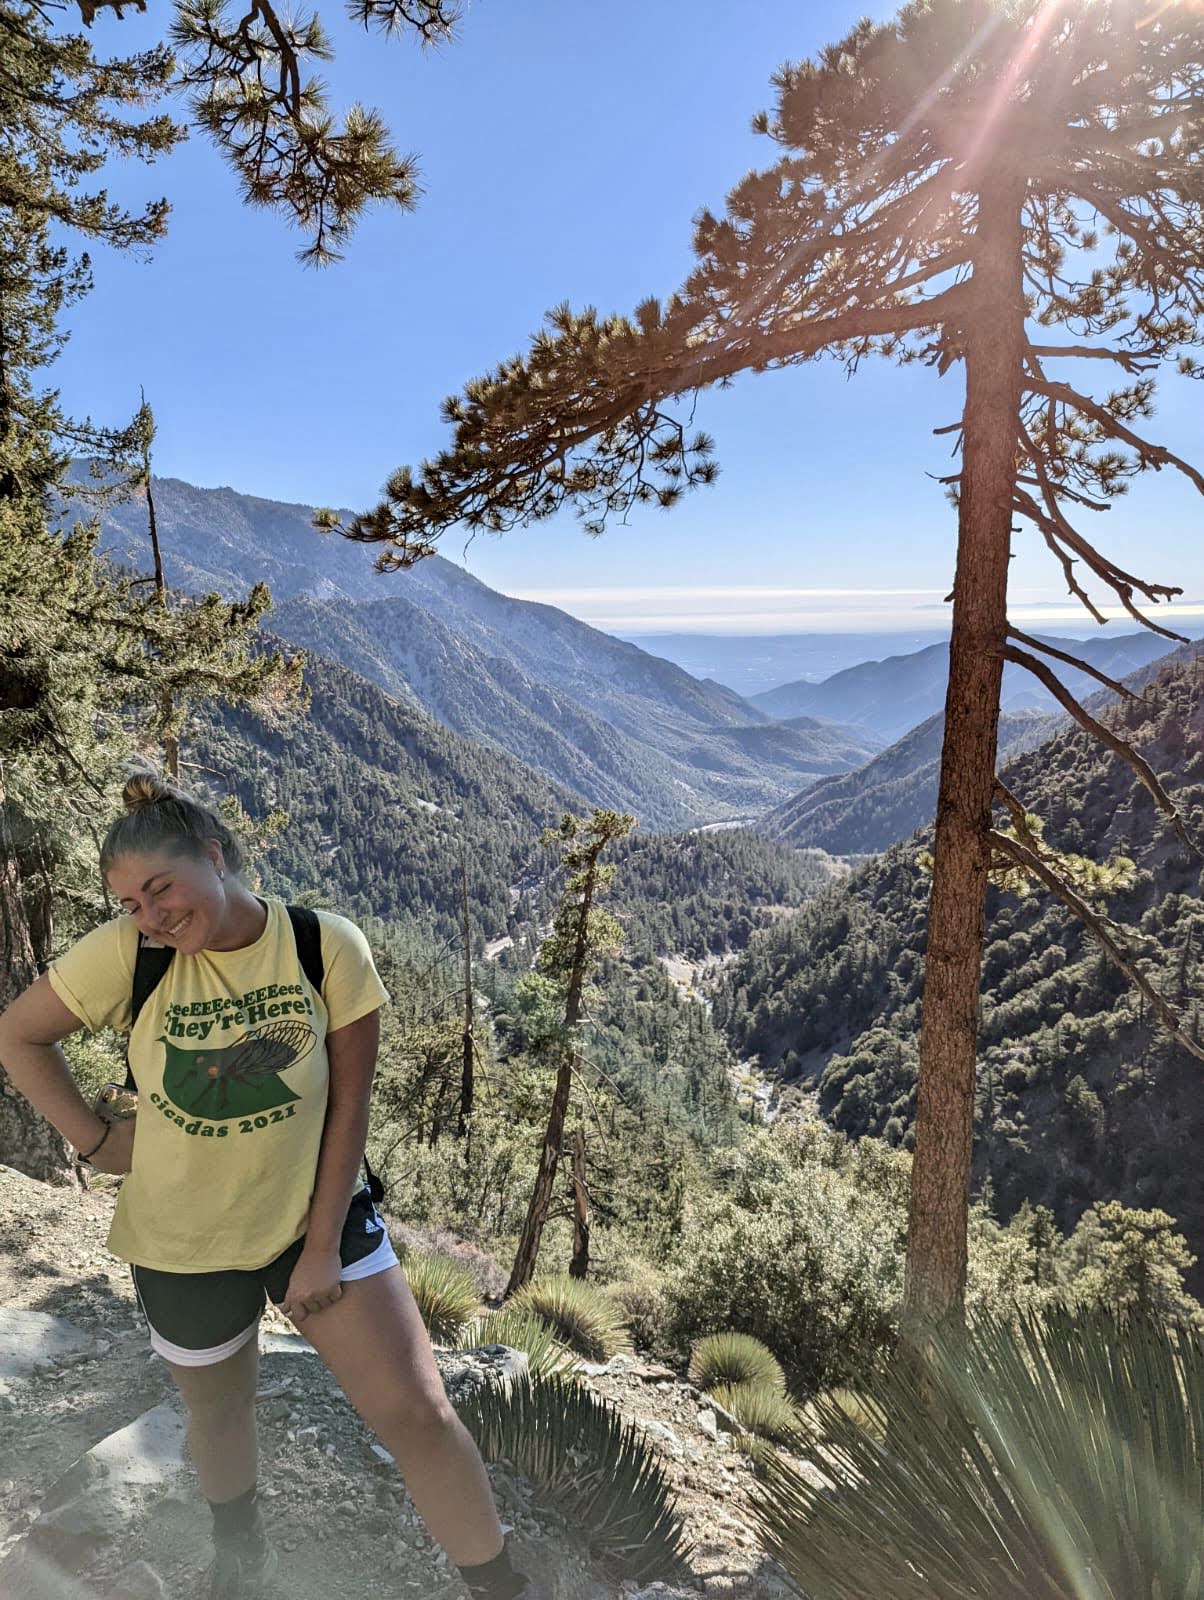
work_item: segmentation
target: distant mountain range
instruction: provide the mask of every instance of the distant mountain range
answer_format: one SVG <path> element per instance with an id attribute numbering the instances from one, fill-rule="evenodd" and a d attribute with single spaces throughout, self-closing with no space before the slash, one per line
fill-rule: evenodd
<path id="1" fill-rule="evenodd" d="M 174 479 L 156 479 L 157 519 L 169 582 L 194 592 L 244 593 L 254 581 L 267 580 L 277 603 L 270 627 L 284 638 L 334 659 L 461 734 L 512 754 L 552 780 L 596 803 L 634 810 L 646 827 L 686 827 L 761 813 L 822 776 L 859 766 L 884 742 L 871 731 L 842 729 L 829 719 L 784 727 L 728 689 L 601 632 L 552 607 L 504 597 L 443 558 L 430 558 L 408 573 L 383 577 L 372 572 L 369 551 L 313 532 L 311 508 L 263 500 L 227 489 L 203 490 Z M 149 565 L 144 506 L 133 501 L 104 510 L 101 546 L 123 564 Z"/>
<path id="2" fill-rule="evenodd" d="M 309 507 L 156 478 L 156 511 L 168 578 L 177 588 L 235 596 L 265 579 L 274 593 L 273 633 L 348 668 L 399 701 L 461 736 L 516 758 L 541 777 L 588 802 L 634 811 L 646 829 L 680 829 L 733 820 L 753 821 L 780 840 L 848 854 L 881 849 L 922 823 L 933 809 L 948 654 L 947 641 L 843 669 L 819 683 L 796 681 L 746 699 L 721 683 L 602 632 L 551 606 L 506 597 L 439 556 L 390 577 L 374 573 L 371 549 L 315 533 Z M 1149 633 L 1053 642 L 1120 677 L 1164 654 L 1165 642 Z M 1032 715 L 1059 710 L 1043 688 L 1020 668 L 1004 668 L 1005 739 L 1038 741 L 1043 720 Z M 121 563 L 147 570 L 150 556 L 143 503 L 134 501 L 104 509 L 101 547 Z M 805 639 L 770 640 L 762 663 L 800 661 Z M 856 646 L 853 635 L 815 638 L 813 662 Z M 1079 696 L 1097 686 L 1081 672 L 1058 666 L 1059 675 Z M 698 648 L 731 675 L 723 640 L 711 637 Z M 891 636 L 859 636 L 881 648 Z"/>
<path id="3" fill-rule="evenodd" d="M 764 816 L 756 825 L 757 831 L 795 846 L 819 848 L 836 855 L 880 853 L 935 818 L 944 723 L 943 710 L 910 731 L 862 767 L 850 773 L 824 778 Z M 1062 711 L 1050 715 L 1037 712 L 1001 714 L 998 735 L 999 761 L 1009 760 L 1049 739 L 1068 720 Z"/>
<path id="4" fill-rule="evenodd" d="M 948 642 L 940 642 L 910 654 L 863 662 L 818 683 L 800 680 L 751 697 L 753 704 L 769 716 L 781 719 L 807 715 L 868 728 L 890 743 L 943 709 L 948 675 Z M 1085 640 L 1033 634 L 1117 679 L 1167 654 L 1172 645 L 1156 634 L 1140 632 Z M 1000 708 L 1006 712 L 1059 710 L 1057 702 L 1031 674 L 1021 667 L 1005 663 Z M 1076 669 L 1052 662 L 1056 675 L 1078 699 L 1098 688 L 1098 681 Z"/>
<path id="5" fill-rule="evenodd" d="M 911 653 L 948 638 L 948 627 L 927 626 L 901 631 L 760 635 L 672 633 L 617 633 L 644 650 L 671 660 L 695 677 L 713 678 L 748 698 L 802 678 L 817 683 L 862 662 Z"/>

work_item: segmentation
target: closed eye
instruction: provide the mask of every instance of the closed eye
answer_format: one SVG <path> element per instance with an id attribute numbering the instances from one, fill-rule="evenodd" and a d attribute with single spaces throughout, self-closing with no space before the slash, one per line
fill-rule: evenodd
<path id="1" fill-rule="evenodd" d="M 150 891 L 150 898 L 154 899 L 166 892 L 172 887 L 172 879 L 159 885 Z M 136 903 L 121 902 L 121 910 L 128 915 L 136 914 L 138 907 Z"/>

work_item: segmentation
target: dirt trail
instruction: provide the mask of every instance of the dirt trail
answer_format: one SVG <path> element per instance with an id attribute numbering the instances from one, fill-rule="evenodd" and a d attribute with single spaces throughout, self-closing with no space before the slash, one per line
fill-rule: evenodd
<path id="1" fill-rule="evenodd" d="M 151 1352 L 126 1268 L 104 1249 L 114 1195 L 51 1189 L 0 1166 L 0 1593 L 26 1600 L 202 1600 L 210 1520 L 191 1475 L 177 1460 L 182 1426 L 165 1365 Z M 261 1487 L 269 1526 L 281 1550 L 280 1600 L 462 1600 L 463 1588 L 425 1532 L 394 1468 L 314 1356 L 271 1309 L 262 1326 L 258 1415 L 261 1433 Z M 780 1569 L 759 1551 L 748 1509 L 751 1470 L 723 1433 L 715 1439 L 703 1396 L 667 1369 L 639 1358 L 621 1358 L 584 1379 L 645 1430 L 662 1457 L 686 1522 L 692 1578 L 684 1587 L 618 1585 L 590 1562 L 578 1537 L 505 1463 L 489 1468 L 501 1514 L 545 1600 L 597 1600 L 622 1594 L 678 1600 L 701 1593 L 739 1600 L 782 1600 L 792 1592 Z M 439 1354 L 452 1397 L 465 1379 L 464 1357 Z"/>

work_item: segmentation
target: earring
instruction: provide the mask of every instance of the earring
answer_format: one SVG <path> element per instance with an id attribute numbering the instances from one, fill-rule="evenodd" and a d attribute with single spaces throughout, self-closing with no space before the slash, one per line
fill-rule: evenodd
<path id="1" fill-rule="evenodd" d="M 219 880 L 224 880 L 225 875 L 224 870 L 218 871 Z"/>

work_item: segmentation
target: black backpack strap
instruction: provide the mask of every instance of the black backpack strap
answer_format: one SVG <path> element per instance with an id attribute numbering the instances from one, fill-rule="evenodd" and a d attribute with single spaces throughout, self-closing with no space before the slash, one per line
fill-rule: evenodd
<path id="1" fill-rule="evenodd" d="M 325 972 L 321 944 L 321 926 L 316 913 L 310 908 L 289 904 L 286 908 L 292 926 L 299 959 L 303 970 L 312 988 L 320 994 L 322 990 Z"/>
<path id="2" fill-rule="evenodd" d="M 288 904 L 286 908 L 292 925 L 299 959 L 303 970 L 312 987 L 321 994 L 325 970 L 321 946 L 321 925 L 316 913 L 310 908 Z M 383 1184 L 371 1167 L 365 1153 L 364 1164 L 370 1196 L 375 1203 L 384 1198 Z"/>
<path id="3" fill-rule="evenodd" d="M 147 1001 L 163 977 L 171 963 L 175 952 L 173 947 L 147 945 L 139 934 L 132 988 L 130 1034 Z M 137 1087 L 129 1063 L 127 1046 L 125 1087 L 132 1090 Z"/>

